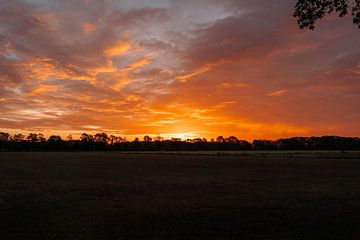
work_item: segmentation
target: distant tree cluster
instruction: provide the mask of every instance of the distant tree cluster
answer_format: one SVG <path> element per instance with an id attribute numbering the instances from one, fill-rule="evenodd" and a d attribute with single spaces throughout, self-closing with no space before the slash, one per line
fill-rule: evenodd
<path id="1" fill-rule="evenodd" d="M 46 139 L 43 134 L 39 134 L 31 133 L 26 136 L 22 134 L 17 134 L 11 135 L 8 133 L 0 132 L 0 151 L 206 151 L 211 150 L 215 151 L 238 150 L 329 150 L 360 150 L 360 138 L 331 136 L 313 137 L 296 137 L 281 139 L 275 141 L 269 140 L 255 140 L 251 143 L 245 140 L 241 140 L 234 136 L 225 138 L 220 136 L 215 139 L 197 138 L 184 140 L 177 138 L 166 140 L 160 136 L 152 137 L 147 135 L 141 140 L 137 138 L 132 141 L 128 141 L 125 137 L 121 137 L 112 135 L 109 136 L 105 133 L 98 133 L 94 135 L 85 133 L 82 134 L 79 139 L 74 140 L 70 134 L 65 141 L 59 136 L 53 135 Z"/>

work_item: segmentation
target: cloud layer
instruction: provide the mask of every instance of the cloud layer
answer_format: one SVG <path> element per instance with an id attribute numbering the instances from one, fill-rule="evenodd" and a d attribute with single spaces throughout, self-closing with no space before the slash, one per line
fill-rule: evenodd
<path id="1" fill-rule="evenodd" d="M 348 18 L 327 17 L 319 23 L 315 31 L 300 31 L 292 16 L 294 1 L 256 0 L 233 0 L 217 1 L 207 0 L 185 1 L 166 0 L 138 1 L 83 0 L 67 1 L 14 0 L 0 2 L 0 126 L 2 131 L 17 132 L 41 131 L 46 134 L 77 135 L 84 131 L 91 132 L 103 131 L 129 136 L 154 135 L 190 137 L 202 136 L 233 135 L 246 139 L 263 138 L 277 138 L 298 135 L 320 135 L 331 134 L 352 136 L 360 135 L 358 124 L 360 118 L 360 33 Z"/>

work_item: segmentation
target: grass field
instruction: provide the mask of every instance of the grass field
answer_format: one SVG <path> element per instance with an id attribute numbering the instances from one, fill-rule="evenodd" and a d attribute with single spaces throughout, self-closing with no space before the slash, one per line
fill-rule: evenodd
<path id="1" fill-rule="evenodd" d="M 0 239 L 97 239 L 233 239 L 360 239 L 360 164 L 359 153 L 290 153 L 263 153 L 245 154 L 132 154 L 100 153 L 0 153 Z"/>

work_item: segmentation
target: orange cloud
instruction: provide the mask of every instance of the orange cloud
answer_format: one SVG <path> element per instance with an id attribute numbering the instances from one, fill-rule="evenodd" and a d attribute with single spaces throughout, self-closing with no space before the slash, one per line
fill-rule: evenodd
<path id="1" fill-rule="evenodd" d="M 150 62 L 150 60 L 146 58 L 142 59 L 140 59 L 133 62 L 128 66 L 131 68 L 137 68 L 142 67 L 149 64 Z"/>
<path id="2" fill-rule="evenodd" d="M 360 76 L 360 65 L 358 65 L 354 72 Z"/>
<path id="3" fill-rule="evenodd" d="M 90 23 L 86 23 L 82 25 L 83 29 L 83 32 L 88 35 L 94 32 L 94 30 L 95 32 L 97 28 L 95 24 Z"/>
<path id="4" fill-rule="evenodd" d="M 112 46 L 109 47 L 104 50 L 104 54 L 111 57 L 113 56 L 117 56 L 122 55 L 129 51 L 131 47 L 131 43 L 128 41 L 122 41 L 118 42 Z"/>
<path id="5" fill-rule="evenodd" d="M 188 74 L 182 75 L 177 76 L 176 79 L 182 81 L 180 82 L 185 82 L 189 79 L 195 76 L 202 74 L 211 70 L 213 66 L 212 64 L 208 64 L 206 65 L 201 67 L 197 69 L 193 72 Z"/>
<path id="6" fill-rule="evenodd" d="M 60 69 L 54 64 L 52 59 L 44 57 L 39 57 L 34 59 L 29 63 L 25 63 L 20 65 L 25 68 L 30 70 L 30 76 L 35 79 L 40 80 L 45 80 L 49 78 L 56 78 L 61 79 L 69 77 L 69 72 L 64 70 Z"/>
<path id="7" fill-rule="evenodd" d="M 271 92 L 267 94 L 267 96 L 280 97 L 284 95 L 287 91 L 288 90 L 278 90 Z"/>
<path id="8" fill-rule="evenodd" d="M 29 93 L 27 94 L 30 96 L 34 96 L 46 93 L 53 93 L 59 91 L 60 87 L 58 86 L 45 84 L 41 84 L 37 86 Z"/>
<path id="9" fill-rule="evenodd" d="M 220 87 L 225 88 L 242 88 L 250 85 L 246 83 L 236 83 L 224 82 L 220 84 Z"/>

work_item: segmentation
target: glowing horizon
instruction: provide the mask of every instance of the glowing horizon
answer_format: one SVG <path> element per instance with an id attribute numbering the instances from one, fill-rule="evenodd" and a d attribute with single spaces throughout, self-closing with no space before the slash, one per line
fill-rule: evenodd
<path id="1" fill-rule="evenodd" d="M 316 31 L 300 30 L 292 16 L 295 1 L 257 0 L 252 1 L 240 0 L 211 1 L 207 0 L 186 1 L 164 0 L 141 1 L 81 0 L 70 1 L 17 0 L 0 2 L 0 110 L 0 131 L 12 133 L 43 133 L 47 136 L 58 135 L 65 137 L 70 134 L 76 137 L 85 132 L 92 134 L 102 132 L 131 139 L 148 135 L 153 136 L 189 138 L 204 137 L 210 139 L 219 136 L 233 136 L 250 141 L 254 139 L 276 139 L 295 136 L 318 136 L 325 135 L 360 136 L 360 50 L 357 46 L 360 41 L 360 32 L 348 18 L 341 19 L 330 16 L 319 22 Z"/>

